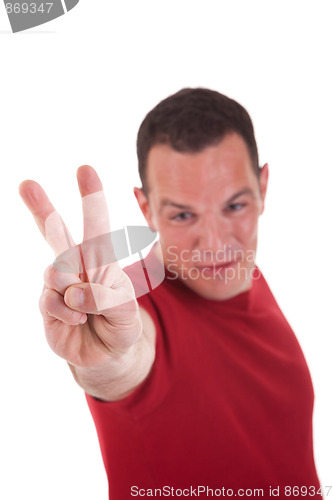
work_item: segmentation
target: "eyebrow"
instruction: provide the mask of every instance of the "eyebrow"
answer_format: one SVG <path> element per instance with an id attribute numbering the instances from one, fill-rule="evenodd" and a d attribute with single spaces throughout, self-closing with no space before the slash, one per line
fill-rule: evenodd
<path id="1" fill-rule="evenodd" d="M 249 195 L 252 197 L 254 197 L 254 194 L 252 189 L 250 188 L 244 188 L 244 189 L 235 194 L 229 199 L 228 198 L 227 203 L 230 203 L 240 196 L 243 195 Z"/>
<path id="2" fill-rule="evenodd" d="M 161 202 L 160 211 L 165 207 L 169 206 L 177 208 L 181 210 L 191 210 L 194 208 L 189 205 L 186 205 L 174 202 L 174 201 L 166 199 L 163 199 Z M 253 197 L 254 197 L 254 194 L 251 188 L 245 188 L 240 191 L 236 193 L 230 198 L 227 200 L 227 204 L 231 203 L 240 196 L 245 195 L 249 195 Z"/>

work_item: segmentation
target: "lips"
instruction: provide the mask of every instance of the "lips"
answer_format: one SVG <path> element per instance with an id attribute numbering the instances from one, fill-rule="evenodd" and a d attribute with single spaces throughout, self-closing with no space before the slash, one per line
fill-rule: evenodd
<path id="1" fill-rule="evenodd" d="M 194 266 L 197 267 L 199 269 L 210 269 L 223 268 L 230 267 L 238 262 L 239 261 L 230 261 L 226 263 L 221 263 L 221 262 L 210 264 L 199 265 Z"/>

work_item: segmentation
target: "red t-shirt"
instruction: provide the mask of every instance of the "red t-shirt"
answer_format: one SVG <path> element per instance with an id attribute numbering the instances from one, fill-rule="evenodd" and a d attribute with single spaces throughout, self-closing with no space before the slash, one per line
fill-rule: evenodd
<path id="1" fill-rule="evenodd" d="M 240 496 L 321 498 L 313 456 L 312 424 L 313 390 L 308 368 L 297 339 L 278 306 L 264 278 L 258 270 L 251 289 L 227 300 L 218 301 L 202 298 L 169 273 L 161 285 L 138 299 L 140 306 L 148 311 L 155 322 L 157 335 L 155 362 L 148 378 L 128 398 L 115 402 L 102 402 L 90 396 L 86 396 L 96 427 L 109 483 L 110 499 L 119 500 L 136 497 L 168 496 L 209 498 L 213 496 Z M 125 270 L 134 281 L 138 267 L 134 265 Z M 252 495 L 245 495 L 245 489 L 252 491 Z M 148 259 L 157 258 L 150 252 Z M 255 488 L 263 491 L 254 493 Z"/>

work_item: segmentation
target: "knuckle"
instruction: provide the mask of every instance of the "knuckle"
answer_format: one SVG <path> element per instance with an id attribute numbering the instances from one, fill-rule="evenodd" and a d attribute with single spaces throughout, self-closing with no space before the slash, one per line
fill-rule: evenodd
<path id="1" fill-rule="evenodd" d="M 47 287 L 46 289 L 44 289 L 39 299 L 39 307 L 40 311 L 42 314 L 46 313 L 46 311 L 50 298 L 49 300 L 50 295 L 50 291 Z"/>
<path id="2" fill-rule="evenodd" d="M 56 282 L 56 278 L 57 272 L 54 268 L 52 264 L 45 269 L 44 274 L 44 282 L 48 285 L 54 285 Z"/>
<path id="3" fill-rule="evenodd" d="M 72 325 L 77 323 L 79 318 L 81 317 L 81 313 L 77 312 L 73 310 L 68 310 L 66 316 L 66 323 L 71 324 L 73 324 Z"/>

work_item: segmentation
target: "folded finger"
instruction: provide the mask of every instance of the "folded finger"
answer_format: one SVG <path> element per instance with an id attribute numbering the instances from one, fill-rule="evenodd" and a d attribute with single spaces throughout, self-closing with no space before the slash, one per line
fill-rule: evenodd
<path id="1" fill-rule="evenodd" d="M 73 273 L 61 272 L 55 269 L 53 265 L 49 265 L 46 269 L 44 273 L 44 282 L 47 288 L 54 289 L 63 296 L 68 287 L 72 285 L 82 283 L 81 279 L 79 278 L 78 274 Z"/>
<path id="2" fill-rule="evenodd" d="M 50 289 L 45 289 L 42 294 L 40 298 L 39 306 L 41 312 L 44 317 L 47 315 L 52 317 L 68 325 L 73 325 L 73 326 L 85 323 L 87 320 L 87 314 L 75 311 L 67 306 L 64 301 L 63 296 L 54 290 Z"/>

